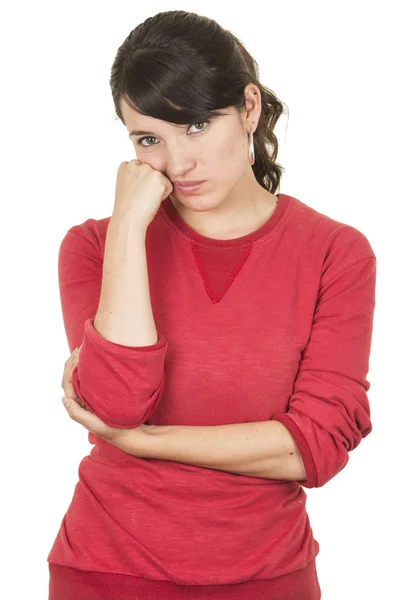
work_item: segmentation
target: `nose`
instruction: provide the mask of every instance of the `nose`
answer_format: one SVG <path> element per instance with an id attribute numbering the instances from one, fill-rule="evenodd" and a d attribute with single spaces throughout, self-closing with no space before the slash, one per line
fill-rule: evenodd
<path id="1" fill-rule="evenodd" d="M 195 170 L 195 166 L 196 162 L 193 156 L 189 155 L 184 145 L 177 144 L 174 148 L 171 149 L 166 160 L 168 177 L 172 180 L 184 179 L 188 179 L 185 174 Z M 190 178 L 195 180 L 195 177 Z"/>

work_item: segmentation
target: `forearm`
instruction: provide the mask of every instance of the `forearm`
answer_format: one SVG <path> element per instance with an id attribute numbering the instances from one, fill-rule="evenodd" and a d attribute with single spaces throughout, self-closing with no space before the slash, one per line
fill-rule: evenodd
<path id="1" fill-rule="evenodd" d="M 129 346 L 147 346 L 157 343 L 158 337 L 152 310 L 150 297 L 145 243 L 146 231 L 135 227 L 127 219 L 123 220 L 111 217 L 106 237 L 101 290 L 98 308 L 93 324 L 98 333 L 109 341 Z"/>
<path id="2" fill-rule="evenodd" d="M 139 455 L 148 458 L 154 458 L 173 461 L 239 474 L 263 478 L 293 480 L 302 481 L 306 479 L 305 469 L 298 449 L 292 437 L 285 426 L 276 420 L 260 422 L 213 426 L 149 426 L 146 430 L 147 435 L 143 436 L 144 447 Z"/>

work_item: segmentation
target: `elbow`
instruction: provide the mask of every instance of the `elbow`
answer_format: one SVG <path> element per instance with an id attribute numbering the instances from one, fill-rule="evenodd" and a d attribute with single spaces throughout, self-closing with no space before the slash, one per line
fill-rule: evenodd
<path id="1" fill-rule="evenodd" d="M 141 389 L 138 394 L 136 390 L 132 390 L 123 385 L 109 384 L 105 385 L 94 378 L 85 379 L 83 369 L 79 374 L 78 365 L 72 375 L 73 386 L 76 394 L 92 413 L 99 417 L 107 426 L 121 428 L 136 428 L 149 420 L 160 402 L 164 390 L 165 380 L 164 374 L 154 390 L 149 388 Z"/>
<path id="2" fill-rule="evenodd" d="M 342 471 L 349 461 L 349 454 L 344 448 L 340 448 L 338 452 L 333 452 L 329 451 L 328 455 L 324 457 L 324 461 L 318 464 L 318 468 L 315 468 L 315 472 L 309 477 L 298 481 L 303 487 L 310 488 L 318 488 L 322 487 L 332 479 L 340 472 Z"/>
<path id="3" fill-rule="evenodd" d="M 126 346 L 108 341 L 97 332 L 93 325 L 94 318 L 85 320 L 84 336 L 81 344 L 78 363 L 72 375 L 72 381 L 76 395 L 87 406 L 90 411 L 111 427 L 126 428 L 136 428 L 151 418 L 163 395 L 165 374 L 164 366 L 167 347 L 167 340 L 160 334 L 158 342 L 152 346 L 140 347 Z"/>
<path id="4" fill-rule="evenodd" d="M 345 428 L 345 436 L 333 435 L 323 427 L 318 425 L 310 418 L 303 415 L 299 415 L 282 413 L 273 417 L 273 419 L 279 420 L 286 426 L 294 440 L 300 456 L 301 464 L 296 464 L 296 472 L 301 471 L 296 479 L 301 486 L 308 488 L 320 488 L 337 475 L 348 463 L 350 451 L 357 447 L 362 436 L 359 430 L 353 432 L 351 428 Z"/>

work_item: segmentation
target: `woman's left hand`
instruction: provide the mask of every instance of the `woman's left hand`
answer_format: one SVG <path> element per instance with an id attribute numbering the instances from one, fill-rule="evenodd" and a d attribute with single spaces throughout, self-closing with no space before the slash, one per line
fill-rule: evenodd
<path id="1" fill-rule="evenodd" d="M 78 352 L 74 351 L 67 361 L 65 362 L 62 383 L 65 395 L 62 399 L 70 418 L 84 426 L 88 431 L 104 439 L 111 444 L 116 446 L 125 452 L 136 456 L 145 457 L 144 448 L 144 441 L 147 445 L 147 430 L 152 426 L 143 424 L 135 428 L 119 428 L 110 426 L 104 423 L 101 419 L 91 412 L 81 400 L 76 396 L 72 380 L 72 374 L 78 362 Z M 69 401 L 68 406 L 65 400 Z"/>

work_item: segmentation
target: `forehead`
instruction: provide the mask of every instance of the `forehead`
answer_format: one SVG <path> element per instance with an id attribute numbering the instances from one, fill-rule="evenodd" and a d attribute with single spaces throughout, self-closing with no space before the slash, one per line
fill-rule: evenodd
<path id="1" fill-rule="evenodd" d="M 120 104 L 121 111 L 123 116 L 125 120 L 139 119 L 141 117 L 150 119 L 150 117 L 146 117 L 142 115 L 128 104 L 126 103 L 124 99 L 121 99 Z"/>
<path id="2" fill-rule="evenodd" d="M 186 125 L 180 125 L 171 123 L 145 115 L 143 115 L 131 107 L 122 99 L 120 105 L 121 110 L 124 120 L 129 131 L 133 128 L 145 129 L 153 127 L 166 126 L 176 128 L 182 128 Z"/>

